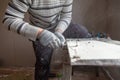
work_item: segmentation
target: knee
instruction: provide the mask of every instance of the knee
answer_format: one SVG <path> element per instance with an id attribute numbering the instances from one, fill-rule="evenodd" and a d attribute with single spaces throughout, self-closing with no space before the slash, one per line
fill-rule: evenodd
<path id="1" fill-rule="evenodd" d="M 76 27 L 78 31 L 81 35 L 83 37 L 87 37 L 88 33 L 89 33 L 87 28 L 86 27 L 82 25 L 80 25 L 76 26 Z"/>
<path id="2" fill-rule="evenodd" d="M 74 33 L 75 32 L 78 36 L 80 38 L 87 38 L 91 35 L 90 34 L 88 30 L 85 26 L 78 24 L 71 23 L 71 24 L 70 28 L 71 26 Z"/>

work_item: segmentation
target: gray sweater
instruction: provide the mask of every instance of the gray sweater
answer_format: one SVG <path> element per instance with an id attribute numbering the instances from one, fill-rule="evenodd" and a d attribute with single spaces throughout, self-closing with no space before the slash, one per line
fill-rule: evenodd
<path id="1" fill-rule="evenodd" d="M 20 34 L 34 41 L 36 40 L 37 36 L 37 35 L 39 28 L 48 29 L 48 30 L 51 29 L 57 30 L 55 29 L 60 29 L 64 32 L 67 28 L 69 25 L 71 21 L 72 11 L 72 6 L 73 0 L 11 0 L 13 1 L 9 2 L 5 15 L 3 22 L 8 29 L 9 30 L 16 32 L 19 34 Z M 29 18 L 31 23 L 29 23 L 24 21 L 24 16 L 26 12 L 29 12 L 30 16 Z"/>

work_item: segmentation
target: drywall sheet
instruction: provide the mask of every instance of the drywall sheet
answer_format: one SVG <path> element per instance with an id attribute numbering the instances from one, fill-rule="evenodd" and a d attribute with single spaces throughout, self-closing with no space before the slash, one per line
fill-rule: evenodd
<path id="1" fill-rule="evenodd" d="M 88 63 L 87 64 L 91 65 L 91 63 L 94 64 L 98 64 L 96 65 L 102 64 L 106 64 L 107 66 L 108 62 L 111 66 L 112 65 L 117 63 L 113 61 L 117 61 L 118 64 L 118 61 L 120 65 L 119 58 L 120 60 L 120 45 L 118 44 L 116 44 L 112 43 L 112 39 L 111 42 L 111 44 L 109 40 L 107 41 L 106 39 L 105 41 L 92 39 L 70 39 L 66 41 L 68 42 L 67 43 L 68 51 L 71 61 L 72 64 L 76 64 L 77 61 L 77 64 L 81 64 L 82 61 L 82 64 Z"/>

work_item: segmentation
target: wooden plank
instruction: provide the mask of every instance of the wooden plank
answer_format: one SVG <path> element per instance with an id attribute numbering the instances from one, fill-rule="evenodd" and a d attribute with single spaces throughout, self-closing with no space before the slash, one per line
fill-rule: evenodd
<path id="1" fill-rule="evenodd" d="M 52 56 L 51 65 L 51 72 L 57 72 L 55 73 L 60 75 L 62 76 L 57 79 L 60 80 L 71 80 L 72 66 L 70 64 L 70 59 L 67 49 L 56 49 L 58 50 L 54 50 L 54 52 Z"/>

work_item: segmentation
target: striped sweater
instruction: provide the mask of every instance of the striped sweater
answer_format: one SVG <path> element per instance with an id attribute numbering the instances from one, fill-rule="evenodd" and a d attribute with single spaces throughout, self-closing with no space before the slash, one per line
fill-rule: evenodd
<path id="1" fill-rule="evenodd" d="M 39 28 L 48 29 L 48 30 L 53 29 L 55 30 L 58 29 L 62 30 L 64 32 L 69 25 L 71 21 L 72 11 L 72 4 L 73 0 L 11 0 L 13 1 L 9 2 L 7 9 L 5 13 L 5 16 L 3 22 L 8 29 L 9 30 L 16 32 L 19 34 L 20 34 L 34 41 L 36 40 L 38 31 L 39 31 Z M 30 21 L 30 23 L 24 21 L 24 16 L 27 11 L 30 15 L 29 19 Z"/>

